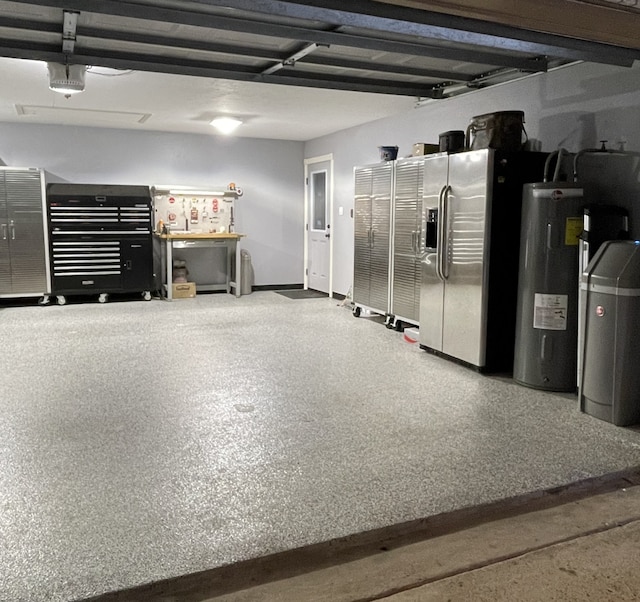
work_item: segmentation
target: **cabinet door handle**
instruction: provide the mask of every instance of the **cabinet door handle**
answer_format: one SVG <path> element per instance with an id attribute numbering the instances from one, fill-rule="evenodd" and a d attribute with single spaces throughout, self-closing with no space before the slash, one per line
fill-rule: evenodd
<path id="1" fill-rule="evenodd" d="M 7 239 L 7 224 L 3 223 L 1 226 L 2 230 L 2 239 L 5 240 Z"/>
<path id="2" fill-rule="evenodd" d="M 10 224 L 9 225 L 11 236 L 11 240 L 15 240 L 15 225 L 14 220 L 10 220 Z"/>

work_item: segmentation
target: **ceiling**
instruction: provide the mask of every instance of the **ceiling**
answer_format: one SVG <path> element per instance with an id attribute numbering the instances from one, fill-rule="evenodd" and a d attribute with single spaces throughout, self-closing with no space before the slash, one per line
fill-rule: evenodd
<path id="1" fill-rule="evenodd" d="M 48 123 L 211 134 L 210 119 L 220 115 L 232 115 L 244 120 L 239 136 L 295 140 L 307 140 L 412 108 L 419 99 L 442 99 L 579 60 L 629 67 L 640 57 L 640 49 L 624 36 L 626 26 L 639 25 L 640 14 L 634 0 L 553 0 L 554 5 L 579 7 L 581 18 L 552 20 L 574 30 L 563 36 L 547 23 L 551 9 L 538 15 L 542 0 L 518 3 L 518 16 L 529 15 L 529 28 L 511 26 L 499 1 L 422 2 L 418 0 L 387 2 L 356 0 L 348 3 L 331 0 L 302 3 L 273 0 L 17 0 L 1 2 L 0 20 L 0 122 Z M 48 89 L 47 61 L 88 65 L 85 92 L 67 98 Z M 619 31 L 619 39 L 603 37 L 602 31 Z M 587 23 L 598 17 L 589 34 Z M 618 29 L 608 28 L 606 18 Z"/>

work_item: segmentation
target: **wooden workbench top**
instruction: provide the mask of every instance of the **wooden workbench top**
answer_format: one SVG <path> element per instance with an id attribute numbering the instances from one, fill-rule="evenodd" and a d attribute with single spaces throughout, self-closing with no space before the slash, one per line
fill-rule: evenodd
<path id="1" fill-rule="evenodd" d="M 162 239 L 178 239 L 182 240 L 191 239 L 238 239 L 247 235 L 236 233 L 224 233 L 179 233 L 159 234 L 155 234 Z"/>

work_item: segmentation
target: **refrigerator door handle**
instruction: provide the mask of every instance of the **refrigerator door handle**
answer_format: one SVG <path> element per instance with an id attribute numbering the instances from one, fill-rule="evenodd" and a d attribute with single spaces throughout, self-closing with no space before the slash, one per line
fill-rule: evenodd
<path id="1" fill-rule="evenodd" d="M 1 225 L 2 231 L 2 238 L 3 240 L 7 240 L 7 225 L 8 224 L 4 223 Z"/>
<path id="2" fill-rule="evenodd" d="M 448 185 L 443 188 L 442 195 L 442 212 L 441 216 L 442 226 L 442 235 L 439 246 L 440 250 L 439 258 L 440 264 L 440 271 L 443 280 L 448 280 L 449 276 L 449 270 L 448 249 L 449 243 L 448 236 L 449 206 L 448 208 L 449 194 L 452 189 L 450 185 Z"/>
<path id="3" fill-rule="evenodd" d="M 371 244 L 372 248 L 375 247 L 375 230 L 373 229 L 371 229 Z"/>
<path id="4" fill-rule="evenodd" d="M 15 240 L 15 225 L 14 220 L 10 220 L 9 227 L 11 235 L 11 240 Z"/>
<path id="5" fill-rule="evenodd" d="M 414 254 L 417 254 L 416 246 L 417 248 L 416 240 L 416 236 L 417 232 L 416 231 L 412 231 L 411 234 L 411 247 Z"/>
<path id="6" fill-rule="evenodd" d="M 436 262 L 435 269 L 437 277 L 444 282 L 444 276 L 442 270 L 443 241 L 444 233 L 443 229 L 444 219 L 444 207 L 443 196 L 447 186 L 443 186 L 439 193 L 438 200 L 438 216 L 437 231 L 436 254 Z"/>
<path id="7" fill-rule="evenodd" d="M 367 231 L 368 247 L 371 248 L 371 228 L 368 228 Z"/>

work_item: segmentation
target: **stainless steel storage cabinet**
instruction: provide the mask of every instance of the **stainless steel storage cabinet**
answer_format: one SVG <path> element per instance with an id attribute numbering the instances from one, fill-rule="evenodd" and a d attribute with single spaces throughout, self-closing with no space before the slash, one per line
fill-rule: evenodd
<path id="1" fill-rule="evenodd" d="M 395 185 L 393 204 L 391 305 L 390 312 L 396 325 L 402 322 L 419 323 L 419 315 L 421 270 L 420 262 L 421 250 L 421 221 L 424 171 L 424 157 L 398 160 L 395 167 Z"/>
<path id="2" fill-rule="evenodd" d="M 50 291 L 45 214 L 44 171 L 36 168 L 22 168 L 0 167 L 0 297 L 19 297 L 42 296 L 45 301 Z"/>
<path id="3" fill-rule="evenodd" d="M 354 278 L 353 291 L 354 315 L 359 316 L 362 308 L 384 315 L 389 312 L 389 284 L 391 221 L 391 204 L 393 184 L 394 163 L 390 161 L 386 163 L 356 168 L 355 172 L 354 251 Z"/>

